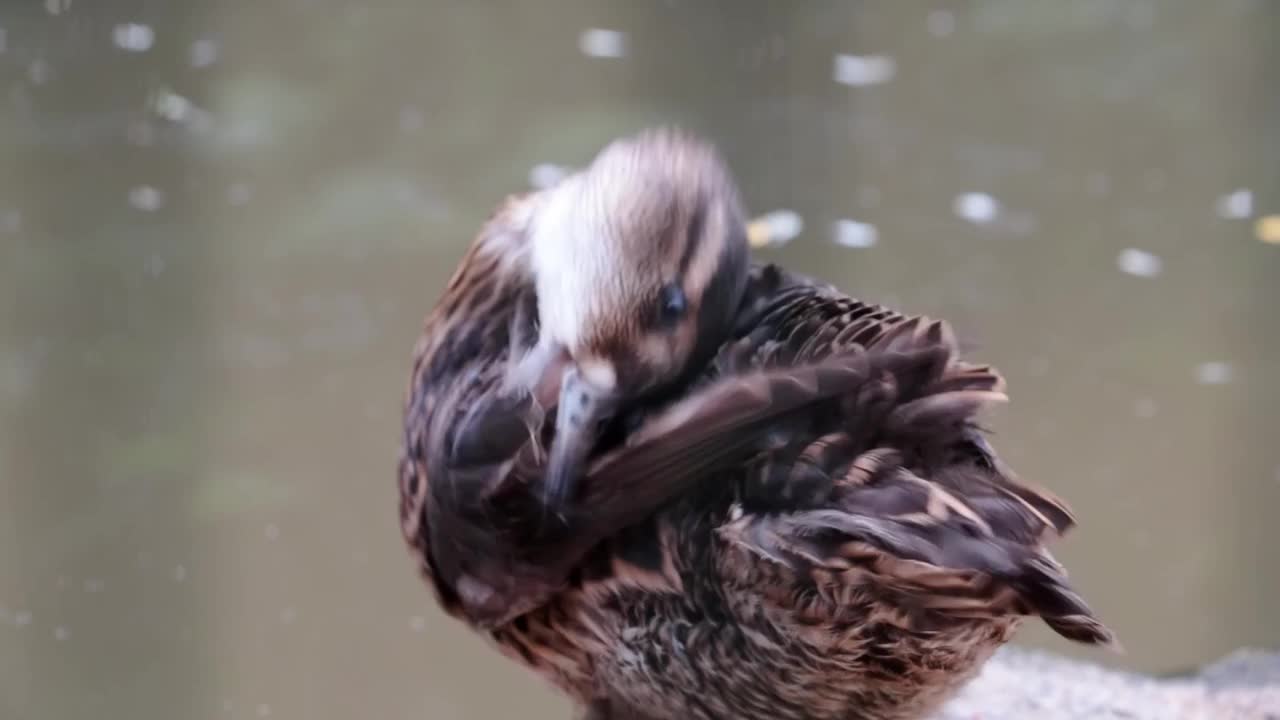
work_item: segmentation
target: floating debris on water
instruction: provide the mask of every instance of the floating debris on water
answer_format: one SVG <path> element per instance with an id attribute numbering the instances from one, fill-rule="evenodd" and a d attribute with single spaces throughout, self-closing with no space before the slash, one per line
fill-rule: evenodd
<path id="1" fill-rule="evenodd" d="M 1255 233 L 1258 239 L 1265 243 L 1272 244 L 1280 244 L 1280 215 L 1270 215 L 1259 218 L 1255 224 Z"/>
<path id="2" fill-rule="evenodd" d="M 159 276 L 164 272 L 166 265 L 164 258 L 156 254 L 151 254 L 144 262 L 144 272 L 150 277 L 154 278 Z"/>
<path id="3" fill-rule="evenodd" d="M 189 62 L 191 66 L 198 68 L 208 67 L 217 61 L 219 54 L 219 50 L 218 46 L 214 41 L 207 39 L 202 39 L 194 42 L 189 49 Z"/>
<path id="4" fill-rule="evenodd" d="M 538 189 L 546 189 L 555 185 L 572 172 L 571 168 L 548 163 L 542 163 L 531 168 L 528 179 L 531 186 Z"/>
<path id="5" fill-rule="evenodd" d="M 161 117 L 171 121 L 180 123 L 190 121 L 198 114 L 204 113 L 191 100 L 168 89 L 162 89 L 152 95 L 149 103 L 154 112 Z"/>
<path id="6" fill-rule="evenodd" d="M 596 28 L 591 28 L 582 32 L 579 39 L 579 48 L 582 53 L 590 57 L 607 58 L 620 58 L 625 56 L 627 52 L 627 37 L 625 33 L 618 31 Z"/>
<path id="7" fill-rule="evenodd" d="M 750 245 L 756 248 L 781 246 L 791 241 L 803 231 L 804 222 L 799 214 L 793 211 L 784 209 L 772 211 L 755 219 L 748 223 L 747 232 Z"/>
<path id="8" fill-rule="evenodd" d="M 129 192 L 128 198 L 130 205 L 139 210 L 147 212 L 153 212 L 159 210 L 164 204 L 164 195 L 162 191 L 152 186 L 142 185 L 132 188 Z"/>
<path id="9" fill-rule="evenodd" d="M 1219 198 L 1215 206 L 1217 214 L 1224 219 L 1246 219 L 1252 215 L 1253 195 L 1249 189 L 1238 189 Z"/>
<path id="10" fill-rule="evenodd" d="M 833 78 L 837 83 L 857 87 L 883 84 L 892 79 L 896 73 L 896 62 L 888 56 L 878 55 L 861 56 L 848 54 L 837 54 L 834 59 Z"/>
<path id="11" fill-rule="evenodd" d="M 1109 192 L 1111 183 L 1110 178 L 1106 173 L 1098 171 L 1090 173 L 1086 178 L 1085 184 L 1087 192 L 1091 195 L 1096 196 L 1106 196 Z"/>
<path id="12" fill-rule="evenodd" d="M 1211 361 L 1200 364 L 1197 369 L 1197 378 L 1199 383 L 1207 385 L 1220 385 L 1229 383 L 1232 380 L 1233 370 L 1230 364 L 1220 361 Z"/>
<path id="13" fill-rule="evenodd" d="M 929 32 L 936 37 L 944 37 L 949 35 L 954 31 L 956 24 L 955 16 L 951 11 L 938 9 L 928 12 L 926 20 L 927 27 Z"/>
<path id="14" fill-rule="evenodd" d="M 1156 416 L 1158 408 L 1154 400 L 1150 398 L 1141 398 L 1135 402 L 1134 408 L 1134 412 L 1137 417 L 1141 419 L 1150 419 Z"/>
<path id="15" fill-rule="evenodd" d="M 958 216 L 963 219 L 976 224 L 986 224 L 994 221 L 999 214 L 1000 208 L 998 201 L 991 195 L 979 192 L 969 192 L 958 195 L 953 202 L 953 212 Z"/>
<path id="16" fill-rule="evenodd" d="M 145 52 L 153 46 L 155 37 L 154 31 L 150 26 L 139 23 L 122 23 L 114 26 L 112 36 L 114 44 L 121 49 L 132 52 Z"/>
<path id="17" fill-rule="evenodd" d="M 1155 193 L 1163 191 L 1167 186 L 1167 172 L 1162 169 L 1156 168 L 1146 170 L 1143 174 L 1143 184 L 1145 189 L 1149 192 Z"/>
<path id="18" fill-rule="evenodd" d="M 413 106 L 406 106 L 400 110 L 399 117 L 399 126 L 402 132 L 409 133 L 420 131 L 425 127 L 425 114 L 420 108 Z"/>
<path id="19" fill-rule="evenodd" d="M 15 233 L 20 231 L 22 227 L 22 214 L 20 210 L 10 209 L 11 210 L 0 211 L 0 231 L 8 233 Z"/>
<path id="20" fill-rule="evenodd" d="M 842 247 L 859 249 L 872 247 L 878 243 L 878 231 L 874 225 L 849 219 L 842 219 L 835 222 L 833 226 L 833 241 Z"/>
<path id="21" fill-rule="evenodd" d="M 1127 248 L 1121 252 L 1117 258 L 1117 265 L 1122 272 L 1139 277 L 1154 277 L 1162 273 L 1163 263 L 1159 256 L 1145 251 L 1133 248 Z"/>
<path id="22" fill-rule="evenodd" d="M 28 80 L 34 85 L 42 85 L 47 82 L 51 73 L 49 64 L 42 59 L 35 59 L 28 65 L 27 72 Z"/>
<path id="23" fill-rule="evenodd" d="M 236 182 L 228 186 L 226 193 L 228 205 L 237 206 L 242 206 L 248 204 L 252 198 L 253 190 L 252 186 L 247 183 L 241 182 Z"/>

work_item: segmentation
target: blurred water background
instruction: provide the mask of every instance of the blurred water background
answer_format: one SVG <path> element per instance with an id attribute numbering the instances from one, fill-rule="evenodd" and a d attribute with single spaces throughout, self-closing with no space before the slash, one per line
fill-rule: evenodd
<path id="1" fill-rule="evenodd" d="M 683 123 L 720 143 L 754 213 L 782 210 L 804 227 L 791 243 L 757 253 L 835 282 L 854 295 L 948 318 L 1010 379 L 1013 403 L 993 419 L 998 445 L 1022 474 L 1065 495 L 1083 520 L 1059 554 L 1129 653 L 1096 661 L 1154 672 L 1180 672 L 1242 646 L 1280 646 L 1280 570 L 1273 522 L 1280 499 L 1280 6 L 1267 0 L 872 2 L 667 1 L 460 2 L 13 0 L 0 6 L 0 718 L 564 718 L 567 706 L 537 681 L 438 614 L 402 548 L 396 523 L 394 466 L 410 347 L 423 317 L 475 230 L 501 198 L 586 161 L 604 141 L 657 122 Z M 1019 642 L 1080 655 L 1034 627 Z"/>

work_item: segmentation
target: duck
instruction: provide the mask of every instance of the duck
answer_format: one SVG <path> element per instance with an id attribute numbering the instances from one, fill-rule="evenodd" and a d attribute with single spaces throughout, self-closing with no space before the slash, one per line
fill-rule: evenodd
<path id="1" fill-rule="evenodd" d="M 1048 547 L 1077 523 L 1065 501 L 1017 476 L 993 449 L 980 417 L 1007 398 L 1004 379 L 993 366 L 965 360 L 949 323 L 857 300 L 834 286 L 749 257 L 763 233 L 747 219 L 735 178 L 713 144 L 685 130 L 658 127 L 612 141 L 582 170 L 546 189 L 510 196 L 482 226 L 425 322 L 413 350 L 398 468 L 399 529 L 439 608 L 566 694 L 588 720 L 893 720 L 926 717 L 968 681 L 1033 616 L 1071 642 L 1116 648 L 1115 636 L 1073 587 Z"/>

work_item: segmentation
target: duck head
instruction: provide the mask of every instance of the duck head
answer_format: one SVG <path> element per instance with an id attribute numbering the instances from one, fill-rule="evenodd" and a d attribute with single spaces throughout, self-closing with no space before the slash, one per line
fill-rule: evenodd
<path id="1" fill-rule="evenodd" d="M 531 223 L 531 263 L 536 281 L 540 339 L 525 365 L 525 379 L 547 399 L 557 396 L 556 432 L 548 455 L 546 501 L 553 510 L 569 500 L 603 426 L 621 406 L 671 384 L 702 363 L 732 332 L 733 318 L 746 283 L 749 255 L 745 221 L 737 189 L 726 165 L 712 146 L 683 131 L 659 128 L 606 145 L 587 168 L 547 190 Z"/>

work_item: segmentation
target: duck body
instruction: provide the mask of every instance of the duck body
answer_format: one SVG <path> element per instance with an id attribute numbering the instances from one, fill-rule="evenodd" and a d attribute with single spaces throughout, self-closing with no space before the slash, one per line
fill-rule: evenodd
<path id="1" fill-rule="evenodd" d="M 559 522 L 545 522 L 547 449 L 560 429 L 554 391 L 537 387 L 513 392 L 505 378 L 539 343 L 538 287 L 529 270 L 526 222 L 537 215 L 536 195 L 511 200 L 482 231 L 425 326 L 414 354 L 400 467 L 400 517 L 403 534 L 442 607 L 572 697 L 595 720 L 886 720 L 924 717 L 967 681 L 1028 616 L 1038 616 L 1069 640 L 1106 645 L 1113 639 L 1074 590 L 1044 545 L 1075 524 L 1063 502 L 1018 480 L 986 441 L 977 417 L 989 404 L 1004 401 L 1003 382 L 995 369 L 962 361 L 948 325 L 859 302 L 832 287 L 769 265 L 744 266 L 729 322 L 712 347 L 660 390 L 630 397 L 596 440 L 578 491 L 558 511 Z"/>
<path id="2" fill-rule="evenodd" d="M 1096 620 L 1042 544 L 1074 523 L 1063 503 L 1018 481 L 993 453 L 975 422 L 979 409 L 1000 399 L 1002 381 L 991 368 L 961 362 L 946 326 L 859 302 L 832 288 L 770 266 L 755 266 L 742 313 L 744 324 L 688 392 L 696 398 L 699 384 L 757 367 L 793 366 L 851 352 L 868 381 L 847 396 L 815 403 L 778 426 L 751 460 L 710 476 L 696 489 L 596 549 L 570 587 L 542 606 L 491 634 L 506 653 L 543 674 L 602 718 L 789 720 L 881 720 L 924 717 L 973 676 L 1028 616 L 1038 615 L 1067 638 L 1090 644 L 1110 644 L 1112 634 Z"/>

